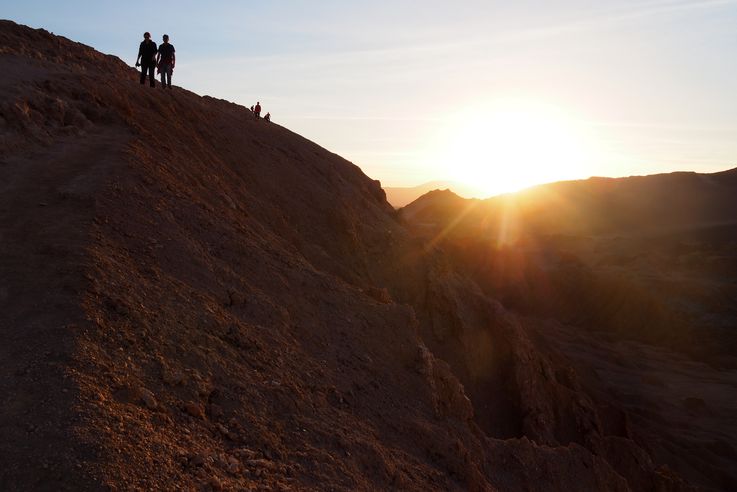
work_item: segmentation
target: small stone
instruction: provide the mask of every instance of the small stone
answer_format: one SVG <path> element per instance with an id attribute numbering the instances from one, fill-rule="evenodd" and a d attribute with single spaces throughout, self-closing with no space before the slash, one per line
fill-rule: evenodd
<path id="1" fill-rule="evenodd" d="M 379 302 L 384 304 L 388 304 L 392 302 L 391 296 L 386 288 L 370 287 L 364 291 L 368 296 Z"/>
<path id="2" fill-rule="evenodd" d="M 190 466 L 192 466 L 199 467 L 204 465 L 206 460 L 205 459 L 204 455 L 200 454 L 196 454 L 191 456 L 190 455 L 189 462 Z"/>
<path id="3" fill-rule="evenodd" d="M 257 452 L 247 448 L 245 448 L 235 449 L 234 454 L 235 454 L 240 457 L 247 460 L 251 460 L 256 458 L 258 454 Z"/>
<path id="4" fill-rule="evenodd" d="M 272 462 L 268 460 L 264 459 L 254 459 L 248 461 L 248 465 L 252 467 L 256 467 L 257 469 L 266 470 L 273 470 L 276 465 Z"/>
<path id="5" fill-rule="evenodd" d="M 158 403 L 153 393 L 147 389 L 143 388 L 139 388 L 140 399 L 148 409 L 154 410 L 158 407 Z"/>
<path id="6" fill-rule="evenodd" d="M 238 208 L 237 204 L 234 201 L 230 196 L 224 193 L 223 192 L 223 196 L 228 205 L 233 209 L 237 210 Z"/>
<path id="7" fill-rule="evenodd" d="M 181 384 L 185 380 L 185 376 L 183 372 L 166 368 L 162 373 L 162 379 L 167 385 L 174 386 Z"/>
<path id="8" fill-rule="evenodd" d="M 210 485 L 213 489 L 214 490 L 218 491 L 223 490 L 223 485 L 221 481 L 216 477 L 212 477 L 210 481 Z"/>
<path id="9" fill-rule="evenodd" d="M 229 463 L 227 466 L 227 471 L 233 475 L 237 475 L 240 471 L 240 464 L 238 463 Z"/>
<path id="10" fill-rule="evenodd" d="M 204 419 L 204 414 L 203 410 L 201 406 L 193 402 L 188 402 L 184 404 L 184 409 L 186 413 L 195 418 Z"/>

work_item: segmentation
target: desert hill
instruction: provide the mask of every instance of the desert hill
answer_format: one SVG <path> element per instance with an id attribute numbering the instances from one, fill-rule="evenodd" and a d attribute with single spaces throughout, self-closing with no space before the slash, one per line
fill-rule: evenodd
<path id="1" fill-rule="evenodd" d="M 0 489 L 9 490 L 686 490 L 734 485 L 732 474 L 712 471 L 730 458 L 731 443 L 720 441 L 702 458 L 715 460 L 707 467 L 662 448 L 662 429 L 640 425 L 625 407 L 588 384 L 587 368 L 541 337 L 526 318 L 511 313 L 446 252 L 426 242 L 400 220 L 379 185 L 351 163 L 280 126 L 258 121 L 242 106 L 179 89 L 165 92 L 138 85 L 136 72 L 116 58 L 50 33 L 2 21 L 0 25 L 0 310 L 0 393 Z"/>
<path id="2" fill-rule="evenodd" d="M 483 291 L 517 314 L 541 342 L 555 346 L 572 361 L 578 361 L 579 374 L 590 374 L 585 386 L 594 393 L 607 392 L 639 418 L 642 428 L 648 428 L 664 443 L 660 455 L 672 454 L 671 464 L 688 454 L 690 463 L 682 468 L 706 466 L 715 474 L 728 476 L 722 487 L 729 490 L 737 469 L 731 458 L 721 462 L 702 446 L 719 442 L 732 450 L 737 442 L 737 430 L 730 415 L 737 409 L 731 402 L 736 388 L 737 318 L 733 303 L 737 295 L 737 223 L 735 170 L 711 174 L 681 173 L 617 179 L 597 179 L 549 184 L 516 194 L 479 201 L 463 199 L 447 191 L 429 193 L 400 211 L 408 225 L 474 279 Z M 701 455 L 711 457 L 698 466 Z M 694 469 L 689 474 L 694 478 L 701 473 Z M 712 458 L 721 464 L 712 469 Z"/>
<path id="3" fill-rule="evenodd" d="M 475 233 L 494 233 L 504 214 L 507 221 L 513 221 L 515 237 L 545 234 L 586 234 L 591 235 L 648 233 L 731 222 L 737 217 L 737 203 L 733 198 L 737 183 L 737 168 L 727 171 L 709 174 L 686 172 L 624 178 L 590 178 L 586 180 L 568 181 L 536 186 L 517 193 L 497 196 L 475 202 L 460 197 L 448 190 L 429 192 L 403 208 L 403 214 L 414 222 L 442 224 L 448 220 L 447 215 L 463 218 L 455 227 L 457 235 L 467 226 Z M 461 214 L 460 210 L 471 204 L 475 205 Z M 451 199 L 449 193 L 457 197 Z"/>
<path id="4" fill-rule="evenodd" d="M 737 324 L 730 300 L 735 293 L 732 282 L 737 279 L 737 259 L 734 248 L 737 243 L 737 169 L 712 174 L 678 173 L 616 179 L 600 178 L 543 185 L 518 193 L 481 200 L 465 200 L 448 191 L 428 193 L 402 210 L 402 216 L 417 230 L 454 250 L 477 274 L 475 279 L 508 305 L 569 318 L 589 318 L 589 325 L 635 334 L 640 339 L 669 343 L 691 353 L 732 355 L 737 347 L 737 335 L 730 327 Z M 725 331 L 717 338 L 701 336 L 705 332 Z M 638 328 L 645 319 L 651 321 L 647 331 Z M 484 254 L 491 248 L 497 251 L 495 255 Z"/>
<path id="5" fill-rule="evenodd" d="M 387 201 L 395 207 L 400 208 L 406 206 L 427 193 L 436 190 L 450 190 L 459 195 L 467 198 L 488 196 L 488 194 L 480 190 L 458 182 L 446 181 L 431 181 L 417 186 L 403 187 L 384 187 L 387 197 Z"/>

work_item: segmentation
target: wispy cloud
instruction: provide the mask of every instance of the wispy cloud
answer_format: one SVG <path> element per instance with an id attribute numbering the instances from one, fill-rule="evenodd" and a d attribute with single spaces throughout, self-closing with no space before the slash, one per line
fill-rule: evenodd
<path id="1" fill-rule="evenodd" d="M 559 24 L 524 30 L 509 36 L 508 41 L 516 40 L 546 38 L 577 32 L 616 26 L 627 22 L 645 18 L 684 13 L 696 10 L 701 10 L 721 8 L 737 4 L 737 0 L 704 0 L 700 1 L 654 1 L 645 3 L 635 8 L 629 8 L 625 10 L 620 9 L 603 12 L 595 16 L 590 17 Z"/>
<path id="2" fill-rule="evenodd" d="M 698 1 L 653 1 L 641 3 L 636 7 L 605 9 L 590 16 L 559 23 L 519 29 L 509 28 L 482 35 L 474 34 L 447 36 L 440 41 L 408 43 L 369 49 L 344 49 L 338 42 L 333 50 L 315 49 L 302 52 L 289 51 L 267 55 L 228 56 L 215 56 L 211 53 L 179 63 L 182 68 L 195 67 L 199 70 L 237 71 L 246 73 L 256 66 L 262 73 L 297 72 L 310 73 L 313 77 L 324 71 L 336 84 L 341 81 L 335 78 L 340 74 L 353 73 L 347 67 L 363 67 L 365 72 L 375 67 L 381 67 L 385 71 L 380 75 L 385 78 L 412 70 L 415 75 L 421 71 L 425 75 L 452 70 L 470 65 L 485 65 L 504 62 L 509 52 L 508 45 L 557 37 L 581 32 L 612 28 L 642 19 L 688 13 L 695 10 L 717 9 L 737 5 L 737 0 L 702 0 Z M 349 78 L 346 83 L 355 82 Z"/>
<path id="3" fill-rule="evenodd" d="M 597 127 L 653 129 L 693 132 L 722 133 L 737 133 L 737 127 L 733 126 L 725 126 L 721 127 L 713 126 L 686 125 L 682 124 L 673 124 L 658 122 L 641 122 L 619 121 L 583 121 L 582 124 Z"/>

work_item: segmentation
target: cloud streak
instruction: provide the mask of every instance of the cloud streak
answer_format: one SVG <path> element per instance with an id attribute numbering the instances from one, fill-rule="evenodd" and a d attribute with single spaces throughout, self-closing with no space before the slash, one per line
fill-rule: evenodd
<path id="1" fill-rule="evenodd" d="M 554 37 L 566 34 L 617 26 L 628 22 L 653 17 L 664 16 L 698 10 L 715 9 L 737 4 L 737 0 L 705 0 L 701 1 L 659 2 L 650 2 L 638 8 L 625 11 L 614 11 L 587 18 L 551 26 L 526 30 L 510 37 L 509 41 L 533 40 Z"/>

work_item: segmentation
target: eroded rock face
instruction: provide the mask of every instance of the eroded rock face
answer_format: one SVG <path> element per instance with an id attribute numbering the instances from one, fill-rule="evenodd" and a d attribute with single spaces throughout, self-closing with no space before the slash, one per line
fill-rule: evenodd
<path id="1" fill-rule="evenodd" d="M 354 165 L 279 126 L 253 120 L 246 108 L 179 89 L 162 94 L 139 86 L 134 71 L 117 59 L 48 33 L 0 21 L 0 68 L 12 83 L 1 83 L 0 258 L 4 281 L 0 293 L 3 374 L 0 389 L 22 404 L 0 415 L 0 455 L 11 457 L 0 465 L 0 489 L 58 486 L 69 489 L 140 488 L 403 490 L 617 490 L 655 488 L 677 490 L 684 484 L 663 469 L 625 432 L 609 437 L 611 413 L 603 414 L 564 359 L 540 347 L 524 325 L 447 260 L 442 251 L 414 238 L 398 219 L 380 187 Z M 31 438 L 16 429 L 35 429 Z M 49 466 L 38 471 L 38 457 Z"/>

